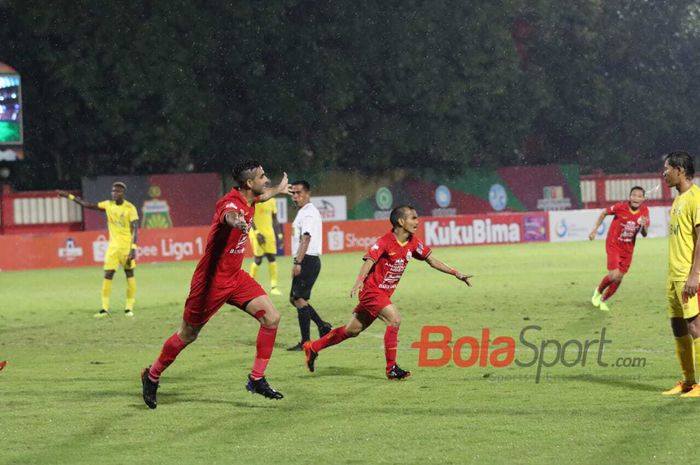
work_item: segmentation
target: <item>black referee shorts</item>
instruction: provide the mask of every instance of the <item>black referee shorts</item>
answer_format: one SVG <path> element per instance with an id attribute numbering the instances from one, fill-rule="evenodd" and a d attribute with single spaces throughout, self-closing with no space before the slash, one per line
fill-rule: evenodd
<path id="1" fill-rule="evenodd" d="M 321 270 L 321 266 L 320 257 L 317 256 L 305 255 L 301 263 L 301 270 L 299 275 L 293 278 L 290 296 L 293 299 L 302 298 L 306 300 L 309 300 L 311 296 L 311 290 Z"/>

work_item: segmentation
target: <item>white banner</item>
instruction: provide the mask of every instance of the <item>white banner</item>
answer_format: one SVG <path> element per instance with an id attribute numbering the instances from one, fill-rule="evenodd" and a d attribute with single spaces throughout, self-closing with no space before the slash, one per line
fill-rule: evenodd
<path id="1" fill-rule="evenodd" d="M 346 196 L 312 196 L 311 201 L 318 209 L 324 221 L 343 221 L 347 219 L 347 203 Z"/>
<path id="2" fill-rule="evenodd" d="M 575 210 L 553 211 L 548 212 L 549 216 L 549 236 L 551 242 L 563 242 L 588 240 L 588 236 L 603 209 L 588 209 L 586 210 Z M 650 227 L 648 237 L 663 237 L 667 236 L 668 228 L 668 213 L 671 207 L 649 207 L 651 227 Z M 605 239 L 613 216 L 608 216 L 601 226 L 598 230 L 595 239 Z"/>

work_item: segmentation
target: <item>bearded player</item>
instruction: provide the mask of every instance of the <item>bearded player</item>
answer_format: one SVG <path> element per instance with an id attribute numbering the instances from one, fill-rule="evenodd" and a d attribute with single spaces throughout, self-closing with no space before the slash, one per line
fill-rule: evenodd
<path id="1" fill-rule="evenodd" d="M 282 399 L 283 395 L 269 386 L 264 375 L 273 350 L 280 315 L 263 289 L 242 267 L 246 245 L 255 209 L 255 203 L 264 201 L 280 193 L 288 193 L 288 184 L 286 172 L 276 188 L 265 188 L 269 180 L 260 164 L 253 160 L 239 164 L 233 171 L 233 177 L 238 186 L 218 200 L 207 241 L 206 249 L 193 274 L 189 296 L 186 301 L 180 329 L 166 341 L 159 356 L 151 366 L 142 370 L 143 400 L 151 410 L 157 407 L 156 395 L 161 375 L 183 349 L 196 340 L 201 329 L 216 312 L 226 303 L 237 307 L 260 322 L 257 338 L 255 359 L 246 386 L 247 390 L 270 399 Z"/>

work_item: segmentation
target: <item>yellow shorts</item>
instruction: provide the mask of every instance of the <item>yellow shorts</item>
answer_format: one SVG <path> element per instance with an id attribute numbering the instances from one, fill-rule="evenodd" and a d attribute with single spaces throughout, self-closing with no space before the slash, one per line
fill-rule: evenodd
<path id="1" fill-rule="evenodd" d="M 670 318 L 677 317 L 681 317 L 687 319 L 698 315 L 699 311 L 698 306 L 698 299 L 696 295 L 691 298 L 684 304 L 682 298 L 682 292 L 686 281 L 673 281 L 667 280 L 667 310 Z"/>
<path id="2" fill-rule="evenodd" d="M 265 254 L 269 254 L 276 255 L 277 251 L 276 238 L 274 232 L 262 232 L 264 239 L 264 244 L 260 245 L 257 239 L 257 235 L 251 231 L 250 238 L 253 248 L 253 252 L 254 256 L 261 256 Z"/>
<path id="3" fill-rule="evenodd" d="M 105 254 L 104 270 L 116 270 L 120 264 L 125 270 L 133 270 L 136 266 L 136 259 L 132 260 L 127 264 L 127 259 L 131 250 L 130 248 L 118 248 L 109 246 Z"/>

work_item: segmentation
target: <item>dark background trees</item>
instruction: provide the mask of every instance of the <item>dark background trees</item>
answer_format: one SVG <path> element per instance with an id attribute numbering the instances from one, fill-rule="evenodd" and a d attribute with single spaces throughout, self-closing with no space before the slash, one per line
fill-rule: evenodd
<path id="1" fill-rule="evenodd" d="M 579 162 L 583 170 L 642 171 L 657 169 L 660 153 L 680 147 L 695 151 L 700 145 L 696 112 L 700 102 L 700 65 L 695 55 L 700 48 L 700 8 L 697 1 L 667 2 L 628 0 L 375 1 L 270 0 L 265 2 L 143 1 L 74 1 L 0 0 L 0 59 L 19 70 L 23 79 L 26 160 L 15 168 L 13 182 L 18 189 L 75 186 L 82 175 L 223 170 L 239 157 L 254 156 L 272 168 L 373 170 L 392 167 L 435 168 L 455 172 L 473 166 Z"/>

